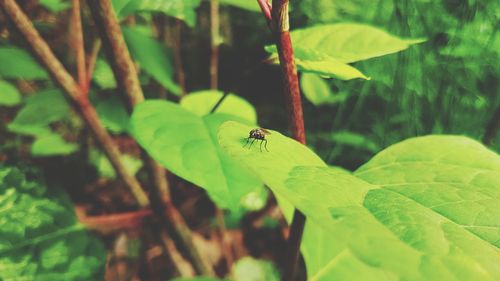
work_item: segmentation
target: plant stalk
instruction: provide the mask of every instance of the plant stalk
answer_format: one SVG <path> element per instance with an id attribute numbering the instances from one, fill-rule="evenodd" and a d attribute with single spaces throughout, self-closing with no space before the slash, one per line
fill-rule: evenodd
<path id="1" fill-rule="evenodd" d="M 71 28 L 72 32 L 71 37 L 73 37 L 71 41 L 73 46 L 72 47 L 75 51 L 76 62 L 77 68 L 77 77 L 78 83 L 81 89 L 84 94 L 88 94 L 89 86 L 87 82 L 87 77 L 85 61 L 85 52 L 83 34 L 81 18 L 80 7 L 80 0 L 72 0 Z"/>
<path id="2" fill-rule="evenodd" d="M 88 3 L 97 27 L 100 33 L 104 47 L 107 52 L 112 68 L 120 89 L 126 94 L 131 112 L 138 103 L 145 101 L 138 77 L 137 71 L 124 40 L 117 17 L 109 0 L 89 0 Z M 150 200 L 152 207 L 156 214 L 160 217 L 162 222 L 168 222 L 165 227 L 176 235 L 180 244 L 188 254 L 189 258 L 198 274 L 207 275 L 214 275 L 213 270 L 201 257 L 193 243 L 192 235 L 191 231 L 185 222 L 180 213 L 175 207 L 170 199 L 169 192 L 169 187 L 165 169 L 145 153 L 143 153 L 145 162 L 149 168 L 150 175 L 154 182 L 154 192 L 150 194 Z"/>
<path id="3" fill-rule="evenodd" d="M 272 1 L 272 6 L 265 0 L 257 0 L 264 16 L 266 19 L 274 35 L 279 57 L 280 64 L 282 72 L 284 93 L 288 112 L 288 118 L 289 128 L 292 134 L 293 138 L 303 144 L 306 143 L 303 113 L 296 65 L 295 65 L 293 49 L 289 29 L 289 0 L 276 0 Z M 299 210 L 295 209 L 290 229 L 290 233 L 287 241 L 288 245 L 286 259 L 284 262 L 284 273 L 283 280 L 292 281 L 295 279 L 296 269 L 300 252 L 300 246 L 303 234 L 306 218 Z"/>
<path id="4" fill-rule="evenodd" d="M 210 89 L 218 89 L 218 74 L 219 52 L 220 35 L 219 28 L 220 30 L 219 9 L 219 4 L 218 0 L 210 0 L 210 19 L 211 41 L 211 46 L 210 69 L 209 68 L 210 75 Z"/>
<path id="5" fill-rule="evenodd" d="M 32 51 L 35 55 L 48 71 L 54 81 L 66 94 L 86 124 L 90 129 L 110 161 L 113 167 L 134 196 L 140 206 L 148 206 L 148 200 L 137 179 L 129 174 L 121 160 L 119 152 L 112 139 L 103 126 L 94 108 L 86 96 L 73 78 L 56 57 L 46 42 L 40 35 L 24 12 L 20 8 L 14 0 L 0 0 L 0 6 L 8 19 L 12 22 L 14 26 L 28 43 Z"/>

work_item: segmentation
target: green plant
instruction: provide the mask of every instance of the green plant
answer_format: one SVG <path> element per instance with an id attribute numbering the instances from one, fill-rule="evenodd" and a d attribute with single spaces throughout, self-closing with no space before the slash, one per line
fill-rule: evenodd
<path id="1" fill-rule="evenodd" d="M 0 235 L 0 279 L 5 280 L 49 280 L 57 279 L 72 280 L 102 280 L 102 273 L 104 268 L 105 254 L 103 247 L 97 238 L 90 234 L 83 225 L 79 224 L 71 209 L 71 205 L 63 194 L 58 194 L 52 189 L 50 195 L 45 186 L 37 180 L 28 180 L 24 174 L 19 169 L 0 165 L 0 208 L 2 213 Z"/>
<path id="2" fill-rule="evenodd" d="M 38 166 L 47 177 L 51 188 L 46 190 L 33 175 L 24 176 L 17 168 L 0 167 L 0 237 L 0 269 L 0 279 L 13 280 L 102 280 L 105 262 L 103 247 L 84 228 L 90 227 L 106 234 L 106 279 L 113 279 L 113 274 L 144 280 L 220 280 L 251 281 L 288 280 L 500 280 L 498 233 L 500 160 L 497 153 L 499 124 L 498 67 L 498 4 L 494 1 L 472 1 L 376 0 L 259 1 L 239 0 L 86 0 L 43 0 L 39 5 L 10 0 L 0 0 L 0 161 L 13 166 Z M 265 150 L 244 145 L 250 131 L 261 127 L 270 128 Z M 63 185 L 73 202 L 68 201 L 55 186 Z M 75 207 L 86 226 L 78 224 L 71 209 Z M 302 253 L 305 269 L 298 262 Z M 482 139 L 487 148 L 474 140 Z"/>
<path id="3" fill-rule="evenodd" d="M 394 145 L 379 153 L 371 160 L 353 173 L 333 167 L 329 167 L 308 148 L 274 131 L 268 136 L 271 153 L 259 153 L 258 148 L 247 150 L 241 147 L 245 140 L 241 137 L 252 127 L 233 122 L 226 122 L 219 128 L 219 140 L 222 146 L 232 157 L 245 164 L 275 193 L 284 212 L 290 216 L 293 207 L 298 208 L 309 218 L 302 247 L 310 280 L 351 280 L 356 277 L 365 280 L 380 280 L 386 277 L 409 280 L 496 280 L 500 275 L 497 265 L 500 260 L 496 220 L 499 214 L 498 186 L 500 177 L 500 157 L 475 141 L 460 136 L 430 136 L 410 139 Z"/>

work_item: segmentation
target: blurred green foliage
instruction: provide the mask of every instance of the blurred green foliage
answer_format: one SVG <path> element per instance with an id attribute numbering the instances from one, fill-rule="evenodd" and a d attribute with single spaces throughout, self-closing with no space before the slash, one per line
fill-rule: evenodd
<path id="1" fill-rule="evenodd" d="M 43 184 L 35 180 L 28 180 L 20 169 L 0 166 L 0 207 L 2 214 L 0 222 L 0 280 L 79 280 L 83 281 L 92 280 L 103 280 L 105 254 L 104 249 L 98 240 L 87 232 L 84 227 L 77 222 L 72 210 L 72 206 L 64 196 L 49 193 Z"/>
<path id="2" fill-rule="evenodd" d="M 386 0 L 369 1 L 323 0 L 313 1 L 304 0 L 295 2 L 294 15 L 298 22 L 308 25 L 342 22 L 361 22 L 383 28 L 396 35 L 407 38 L 427 38 L 426 42 L 398 54 L 378 58 L 355 64 L 362 72 L 371 77 L 372 81 L 329 81 L 334 92 L 346 92 L 350 95 L 346 102 L 335 106 L 326 105 L 318 109 L 324 115 L 333 116 L 325 112 L 335 111 L 332 124 L 331 117 L 308 122 L 309 138 L 324 158 L 354 169 L 370 156 L 356 149 L 339 149 L 340 144 L 334 138 L 329 141 L 318 137 L 324 132 L 349 131 L 361 134 L 377 143 L 380 148 L 408 137 L 433 133 L 464 134 L 477 139 L 481 139 L 494 112 L 500 105 L 499 85 L 500 69 L 499 57 L 500 43 L 499 23 L 500 5 L 499 1 L 463 1 L 443 0 L 439 1 L 411 0 L 398 1 Z M 493 144 L 497 151 L 500 147 L 498 135 Z M 330 157 L 335 149 L 335 158 Z"/>

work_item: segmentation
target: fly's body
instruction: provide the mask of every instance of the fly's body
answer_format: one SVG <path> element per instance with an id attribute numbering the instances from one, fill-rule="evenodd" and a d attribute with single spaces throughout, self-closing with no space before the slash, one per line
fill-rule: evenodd
<path id="1" fill-rule="evenodd" d="M 267 141 L 265 138 L 265 136 L 270 134 L 271 133 L 267 130 L 262 128 L 255 128 L 257 129 L 252 129 L 249 133 L 249 135 L 245 144 L 244 147 L 249 143 L 250 143 L 249 148 L 250 149 L 253 144 L 256 140 L 260 140 L 260 150 L 262 153 L 262 145 L 264 142 L 264 147 L 268 152 L 267 145 Z M 249 141 L 252 140 L 251 142 Z"/>

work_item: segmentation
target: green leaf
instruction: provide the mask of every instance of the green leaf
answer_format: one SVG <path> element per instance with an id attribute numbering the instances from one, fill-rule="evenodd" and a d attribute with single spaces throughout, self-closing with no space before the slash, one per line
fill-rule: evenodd
<path id="1" fill-rule="evenodd" d="M 38 182 L 28 181 L 20 171 L 14 168 L 0 167 L 0 269 L 0 280 L 71 280 L 102 280 L 105 262 L 105 252 L 103 246 L 78 223 L 72 211 L 64 200 L 58 197 L 48 197 L 45 193 L 45 187 Z"/>
<path id="2" fill-rule="evenodd" d="M 54 13 L 57 13 L 68 9 L 72 6 L 71 5 L 68 1 L 62 0 L 40 0 L 39 3 L 41 5 L 48 9 L 50 11 Z"/>
<path id="3" fill-rule="evenodd" d="M 41 127 L 46 126 L 56 121 L 58 121 L 69 115 L 69 107 L 62 93 L 59 90 L 51 89 L 41 91 L 27 98 L 25 106 L 20 110 L 11 124 L 18 127 L 20 126 Z"/>
<path id="4" fill-rule="evenodd" d="M 20 104 L 21 100 L 21 96 L 19 92 L 15 86 L 11 84 L 6 81 L 0 80 L 0 106 L 14 106 Z"/>
<path id="5" fill-rule="evenodd" d="M 255 259 L 251 257 L 243 257 L 234 264 L 232 272 L 233 272 L 234 280 L 239 281 L 280 281 L 279 273 L 275 266 L 271 262 L 263 260 Z"/>
<path id="6" fill-rule="evenodd" d="M 342 80 L 349 80 L 359 78 L 370 80 L 370 79 L 357 69 L 347 64 L 341 62 L 325 54 L 319 52 L 313 49 L 301 48 L 294 47 L 295 57 L 295 62 L 299 71 L 313 73 L 328 78 L 336 78 Z M 273 53 L 271 57 L 274 63 L 278 63 L 277 54 Z M 268 52 L 272 52 L 276 50 L 274 46 L 267 46 L 266 49 Z"/>
<path id="7" fill-rule="evenodd" d="M 93 73 L 93 81 L 102 89 L 114 89 L 118 86 L 117 85 L 113 72 L 110 66 L 106 61 L 102 59 L 97 59 L 95 67 Z"/>
<path id="8" fill-rule="evenodd" d="M 22 49 L 14 47 L 0 47 L 0 62 L 2 62 L 0 65 L 0 77 L 6 78 L 19 79 L 48 79 L 49 77 L 47 73 L 33 58 L 29 53 Z"/>
<path id="9" fill-rule="evenodd" d="M 319 53 L 335 59 L 343 63 L 350 63 L 395 53 L 406 49 L 414 44 L 425 42 L 425 39 L 403 39 L 392 35 L 381 29 L 368 25 L 353 23 L 336 23 L 338 24 L 321 25 L 295 30 L 291 32 L 292 42 L 296 49 L 307 49 L 314 50 Z"/>
<path id="10" fill-rule="evenodd" d="M 50 127 L 46 126 L 42 126 L 34 125 L 34 126 L 18 124 L 12 122 L 7 125 L 7 128 L 10 132 L 22 135 L 33 136 L 39 136 L 39 137 L 52 134 Z"/>
<path id="11" fill-rule="evenodd" d="M 256 12 L 260 12 L 261 11 L 257 1 L 249 0 L 220 0 L 220 4 L 224 5 L 228 5 L 236 7 L 250 11 Z"/>
<path id="12" fill-rule="evenodd" d="M 131 119 L 131 130 L 136 140 L 151 156 L 165 167 L 177 175 L 207 190 L 212 199 L 222 208 L 237 209 L 243 196 L 262 187 L 261 183 L 240 166 L 238 162 L 232 160 L 222 151 L 217 143 L 216 130 L 223 121 L 240 119 L 232 115 L 216 113 L 201 117 L 176 104 L 167 101 L 153 100 L 141 103 L 135 109 Z"/>
<path id="13" fill-rule="evenodd" d="M 94 149 L 90 151 L 90 161 L 94 166 L 98 172 L 101 177 L 113 179 L 117 177 L 114 169 L 106 156 L 97 150 Z M 127 170 L 131 175 L 135 175 L 143 166 L 143 162 L 139 159 L 127 154 L 122 154 L 120 157 L 124 165 Z"/>
<path id="14" fill-rule="evenodd" d="M 78 150 L 78 145 L 74 143 L 69 143 L 64 140 L 59 134 L 53 133 L 51 134 L 45 135 L 38 138 L 34 141 L 31 147 L 31 155 L 36 156 L 43 157 L 48 156 L 67 155 L 72 153 Z"/>
<path id="15" fill-rule="evenodd" d="M 343 80 L 347 80 L 357 78 L 370 79 L 358 70 L 346 64 L 355 62 L 398 52 L 406 49 L 413 44 L 424 42 L 426 40 L 420 39 L 402 39 L 394 36 L 380 29 L 367 25 L 352 23 L 336 23 L 338 24 L 321 25 L 295 30 L 291 32 L 297 66 L 299 70 L 303 71 L 316 73 L 324 76 L 337 78 Z M 267 46 L 265 50 L 272 54 L 272 57 L 277 57 L 276 46 Z"/>
<path id="16" fill-rule="evenodd" d="M 382 152 L 355 173 L 356 177 L 342 170 L 325 167 L 321 160 L 305 147 L 273 131 L 268 137 L 270 153 L 262 153 L 257 149 L 246 151 L 241 148 L 241 135 L 250 128 L 234 122 L 225 122 L 219 130 L 219 139 L 222 146 L 230 155 L 248 166 L 275 192 L 286 215 L 290 215 L 291 208 L 287 201 L 300 209 L 309 219 L 306 226 L 302 248 L 310 280 L 496 280 L 500 275 L 500 270 L 496 265 L 500 261 L 498 220 L 500 212 L 497 188 L 500 184 L 500 157 L 476 142 L 463 137 L 443 136 L 434 136 L 411 139 L 389 148 Z"/>
<path id="17" fill-rule="evenodd" d="M 296 141 L 285 136 L 275 131 L 269 130 L 270 134 L 266 136 L 268 151 L 260 151 L 260 143 L 258 142 L 249 149 L 248 146 L 244 147 L 250 130 L 255 128 L 253 127 L 236 122 L 229 121 L 222 124 L 219 128 L 219 142 L 221 146 L 235 161 L 244 165 L 252 171 L 266 186 L 270 187 L 280 202 L 280 206 L 288 217 L 294 208 L 286 201 L 281 199 L 294 200 L 293 194 L 289 194 L 285 186 L 285 182 L 290 171 L 296 166 L 317 166 L 324 167 L 326 165 L 316 154 L 306 147 Z"/>
<path id="18" fill-rule="evenodd" d="M 153 77 L 154 79 L 173 94 L 180 95 L 181 91 L 178 85 L 173 80 L 173 70 L 170 59 L 167 54 L 167 50 L 165 46 L 148 35 L 140 31 L 140 28 L 135 28 L 121 27 L 126 41 L 131 53 L 134 58 L 140 65 L 142 70 Z"/>
<path id="19" fill-rule="evenodd" d="M 125 107 L 122 101 L 118 97 L 114 96 L 113 97 L 107 98 L 103 100 L 99 100 L 96 106 L 96 110 L 104 126 L 110 131 L 114 133 L 122 133 L 128 131 L 129 116 Z"/>
<path id="20" fill-rule="evenodd" d="M 301 83 L 302 92 L 307 99 L 312 103 L 317 106 L 325 104 L 334 104 L 341 103 L 347 99 L 346 93 L 337 94 L 333 94 L 329 84 L 323 79 L 317 75 L 313 74 L 305 73 L 301 77 Z"/>
<path id="21" fill-rule="evenodd" d="M 217 103 L 223 96 L 222 92 L 215 90 L 206 90 L 191 93 L 182 98 L 180 103 L 183 107 L 200 116 L 208 115 Z M 215 112 L 230 114 L 241 118 L 253 123 L 257 123 L 257 118 L 255 108 L 246 100 L 233 94 L 228 94 L 217 108 Z"/>
<path id="22" fill-rule="evenodd" d="M 194 27 L 196 20 L 196 9 L 200 4 L 202 0 L 170 0 L 166 1 L 162 0 L 132 0 L 124 1 L 116 0 L 112 2 L 120 9 L 118 11 L 121 17 L 128 15 L 132 13 L 144 11 L 145 12 L 159 12 L 179 19 L 185 21 L 188 26 Z"/>
<path id="23" fill-rule="evenodd" d="M 338 170 L 318 167 L 297 167 L 292 171 L 286 185 L 301 201 L 297 206 L 313 222 L 308 222 L 304 239 L 303 250 L 308 268 L 309 280 L 427 280 L 498 280 L 500 276 L 500 233 L 499 229 L 500 203 L 498 187 L 500 183 L 500 157 L 477 142 L 464 137 L 450 136 L 426 136 L 407 140 L 392 146 L 381 152 L 352 175 Z M 320 230 L 316 225 L 321 225 L 325 230 Z"/>

